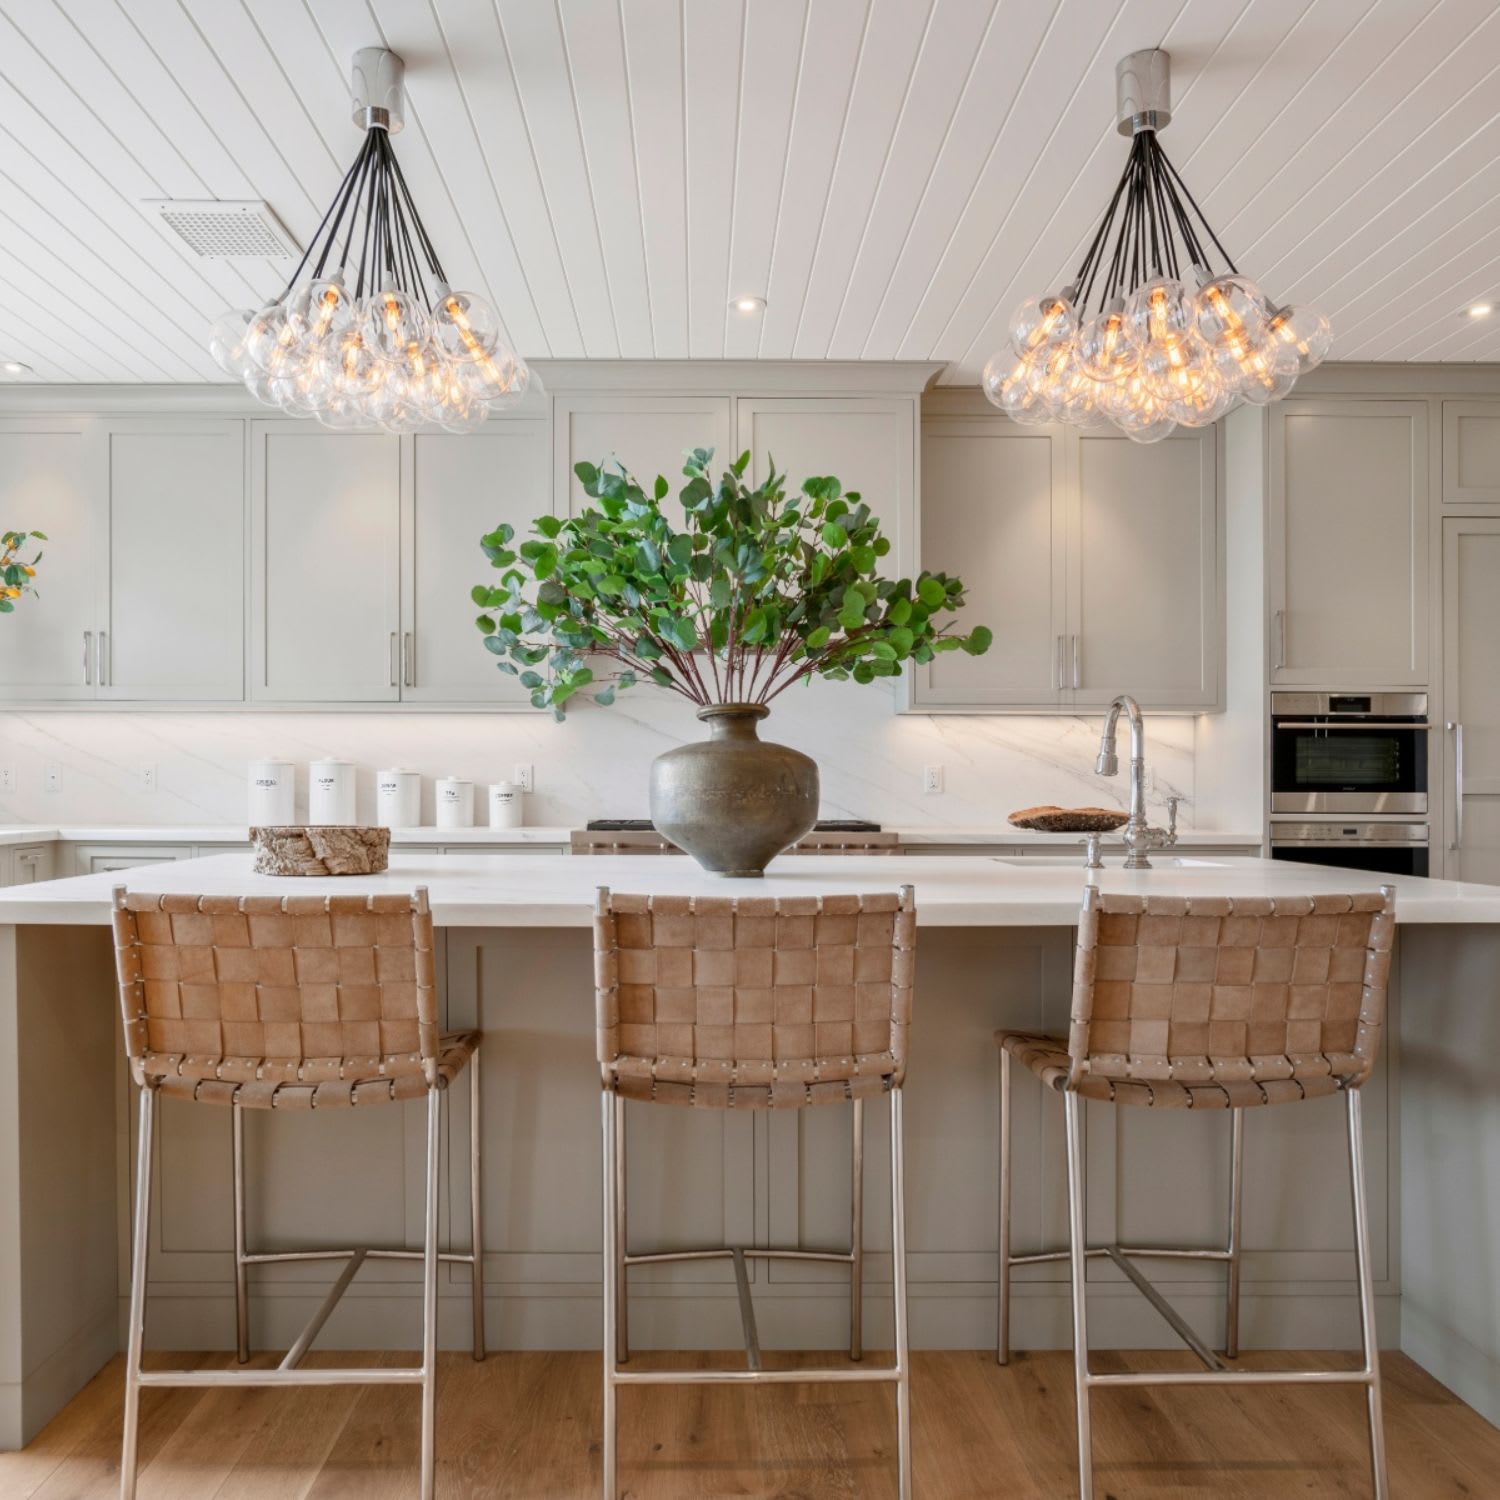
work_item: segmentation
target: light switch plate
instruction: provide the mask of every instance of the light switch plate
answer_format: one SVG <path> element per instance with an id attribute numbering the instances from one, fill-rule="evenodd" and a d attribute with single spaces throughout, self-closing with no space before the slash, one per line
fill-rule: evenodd
<path id="1" fill-rule="evenodd" d="M 0 793 L 15 793 L 17 784 L 15 768 L 11 767 L 2 767 L 0 771 Z"/>
<path id="2" fill-rule="evenodd" d="M 925 795 L 941 794 L 944 790 L 944 767 L 940 765 L 928 765 L 923 768 L 922 790 Z"/>
<path id="3" fill-rule="evenodd" d="M 153 764 L 141 766 L 138 773 L 141 788 L 144 792 L 153 793 L 158 789 L 157 767 Z"/>
<path id="4" fill-rule="evenodd" d="M 530 793 L 533 789 L 533 766 L 528 763 L 514 763 L 511 780 L 525 792 Z"/>
<path id="5" fill-rule="evenodd" d="M 44 790 L 49 793 L 60 793 L 62 789 L 62 769 L 60 765 L 53 764 L 46 767 L 44 773 Z"/>

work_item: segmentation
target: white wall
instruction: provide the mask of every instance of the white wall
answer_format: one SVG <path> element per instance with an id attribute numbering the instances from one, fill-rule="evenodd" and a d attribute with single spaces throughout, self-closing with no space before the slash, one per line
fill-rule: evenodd
<path id="1" fill-rule="evenodd" d="M 646 816 L 646 769 L 656 753 L 703 734 L 689 707 L 648 686 L 626 692 L 612 709 L 579 708 L 561 726 L 542 714 L 220 713 L 9 712 L 0 717 L 0 766 L 15 769 L 17 790 L 0 794 L 0 822 L 233 823 L 244 818 L 246 762 L 267 755 L 303 763 L 327 753 L 359 765 L 360 816 L 374 815 L 374 772 L 396 764 L 431 777 L 453 774 L 484 782 L 506 778 L 518 760 L 534 764 L 536 792 L 527 813 L 532 824 L 577 824 L 595 815 Z M 868 816 L 890 826 L 998 824 L 1013 809 L 1043 803 L 1126 805 L 1125 778 L 1101 779 L 1092 770 L 1099 728 L 1098 718 L 1002 716 L 908 717 L 895 713 L 890 685 L 820 684 L 781 696 L 763 733 L 815 756 L 822 770 L 824 816 Z M 1147 723 L 1148 767 L 1154 776 L 1153 809 L 1161 812 L 1166 795 L 1194 795 L 1193 718 L 1155 715 Z M 945 793 L 921 795 L 922 767 L 945 766 Z M 42 790 L 47 766 L 62 767 L 62 791 Z M 151 765 L 157 772 L 157 791 L 144 790 L 139 772 Z M 424 783 L 424 819 L 432 818 L 432 786 Z M 1195 826 L 1190 802 L 1179 815 L 1182 826 Z"/>

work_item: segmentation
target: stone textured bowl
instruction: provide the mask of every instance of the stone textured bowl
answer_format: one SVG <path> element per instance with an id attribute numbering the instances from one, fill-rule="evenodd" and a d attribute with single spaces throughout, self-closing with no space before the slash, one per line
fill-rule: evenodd
<path id="1" fill-rule="evenodd" d="M 251 827 L 250 834 L 255 850 L 254 873 L 282 876 L 362 875 L 383 872 L 388 868 L 390 829 L 382 827 L 326 826 Z"/>
<path id="2" fill-rule="evenodd" d="M 1007 819 L 1012 825 L 1029 830 L 1053 833 L 1100 833 L 1113 831 L 1128 822 L 1128 815 L 1118 810 L 1093 807 L 1067 809 L 1055 806 L 1046 805 L 1015 811 Z"/>

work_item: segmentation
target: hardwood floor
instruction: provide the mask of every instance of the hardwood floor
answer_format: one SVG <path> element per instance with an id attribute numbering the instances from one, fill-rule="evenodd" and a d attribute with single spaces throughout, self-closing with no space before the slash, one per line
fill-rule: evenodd
<path id="1" fill-rule="evenodd" d="M 415 1490 L 417 1397 L 410 1389 L 372 1387 L 258 1391 L 147 1391 L 143 1399 L 140 1500 L 408 1500 Z M 800 1500 L 880 1500 L 895 1496 L 891 1395 L 882 1389 L 823 1385 L 746 1391 L 716 1388 L 626 1390 L 621 1393 L 622 1493 L 633 1500 L 750 1496 Z M 1094 1403 L 1098 1500 L 1316 1500 L 1370 1495 L 1361 1400 L 1353 1389 L 1263 1388 L 1234 1393 L 1204 1389 L 1104 1392 Z M 915 1488 L 921 1500 L 1064 1500 L 1075 1493 L 1070 1358 L 1064 1352 L 1020 1355 L 1003 1371 L 986 1352 L 918 1353 L 914 1359 Z M 502 1353 L 477 1366 L 460 1353 L 442 1356 L 439 1401 L 439 1496 L 581 1500 L 598 1494 L 599 1357 L 582 1353 Z M 1402 1500 L 1482 1499 L 1500 1492 L 1500 1433 L 1403 1356 L 1384 1359 L 1392 1494 Z M 118 1483 L 121 1364 L 116 1359 L 20 1454 L 0 1454 L 2 1500 L 110 1500 Z M 1097 1354 L 1098 1368 L 1178 1368 L 1185 1357 L 1176 1353 Z M 1253 1354 L 1246 1366 L 1316 1365 L 1322 1356 Z M 767 1362 L 818 1363 L 826 1356 L 767 1356 Z M 408 1355 L 355 1356 L 371 1363 L 406 1363 Z M 228 1355 L 197 1355 L 193 1363 L 227 1364 Z"/>

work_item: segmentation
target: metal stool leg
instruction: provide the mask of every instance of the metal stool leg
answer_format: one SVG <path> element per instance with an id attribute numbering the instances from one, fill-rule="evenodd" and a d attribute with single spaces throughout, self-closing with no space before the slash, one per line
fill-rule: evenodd
<path id="1" fill-rule="evenodd" d="M 913 1500 L 910 1391 L 910 1364 L 907 1307 L 907 1252 L 906 1245 L 903 1092 L 898 1086 L 891 1093 L 892 1235 L 894 1302 L 896 1381 L 898 1482 L 900 1500 Z"/>
<path id="2" fill-rule="evenodd" d="M 237 1358 L 240 1364 L 248 1362 L 250 1355 L 248 1317 L 246 1221 L 245 1195 L 244 1122 L 242 1108 L 237 1103 L 231 1106 L 232 1133 L 233 1221 Z"/>
<path id="3" fill-rule="evenodd" d="M 1064 1096 L 1067 1140 L 1071 1279 L 1080 1500 L 1093 1500 L 1093 1482 L 1086 1318 L 1086 1253 L 1083 1154 L 1082 1138 L 1083 1100 L 1077 1093 L 1069 1091 Z"/>
<path id="4" fill-rule="evenodd" d="M 865 1128 L 863 1099 L 855 1099 L 852 1104 L 851 1143 L 851 1275 L 850 1298 L 850 1358 L 854 1361 L 862 1360 L 863 1238 L 863 1169 Z"/>
<path id="5" fill-rule="evenodd" d="M 602 1278 L 603 1310 L 603 1397 L 602 1486 L 603 1500 L 617 1500 L 616 1401 L 617 1276 L 615 1270 L 620 1261 L 618 1203 L 619 1186 L 617 1125 L 619 1099 L 607 1089 L 602 1095 L 602 1177 L 604 1192 Z"/>
<path id="6" fill-rule="evenodd" d="M 1225 1353 L 1228 1358 L 1237 1358 L 1239 1351 L 1239 1320 L 1240 1310 L 1243 1172 L 1244 1108 L 1232 1109 L 1229 1226 L 1227 1248 L 1227 1283 Z"/>
<path id="7" fill-rule="evenodd" d="M 423 1321 L 420 1500 L 433 1500 L 435 1492 L 435 1450 L 436 1336 L 437 1305 L 439 1156 L 441 1090 L 429 1086 L 427 1100 L 426 1189 L 423 1270 Z"/>
<path id="8" fill-rule="evenodd" d="M 158 1095 L 155 1087 L 141 1088 L 139 1107 L 138 1152 L 133 1235 L 131 1287 L 125 1368 L 124 1412 L 120 1488 L 121 1500 L 132 1500 L 136 1493 L 139 1421 L 140 1378 L 145 1311 L 153 1147 Z"/>
<path id="9" fill-rule="evenodd" d="M 996 1359 L 999 1365 L 1008 1365 L 1010 1356 L 1011 1230 L 1011 1140 L 1012 1072 L 1010 1055 L 1003 1047 L 1000 1051 L 999 1191 L 999 1225 L 998 1234 Z"/>
<path id="10" fill-rule="evenodd" d="M 1367 1380 L 1366 1392 L 1373 1485 L 1375 1500 L 1388 1500 L 1389 1492 L 1383 1426 L 1382 1399 L 1368 1224 L 1364 1164 L 1361 1093 L 1357 1087 L 1345 1090 L 1355 1236 L 1356 1262 L 1360 1309 L 1362 1342 Z"/>
<path id="11" fill-rule="evenodd" d="M 481 1123 L 482 1099 L 480 1065 L 481 1046 L 475 1046 L 470 1062 L 470 1169 L 472 1284 L 471 1288 L 473 1328 L 472 1343 L 473 1359 L 481 1362 L 485 1357 L 485 1316 L 483 1258 Z"/>
<path id="12" fill-rule="evenodd" d="M 616 1280 L 616 1359 L 621 1364 L 629 1361 L 628 1271 L 626 1110 L 624 1097 L 616 1095 L 614 1101 L 616 1128 L 615 1161 L 615 1181 L 616 1252 L 614 1260 L 614 1273 Z"/>

